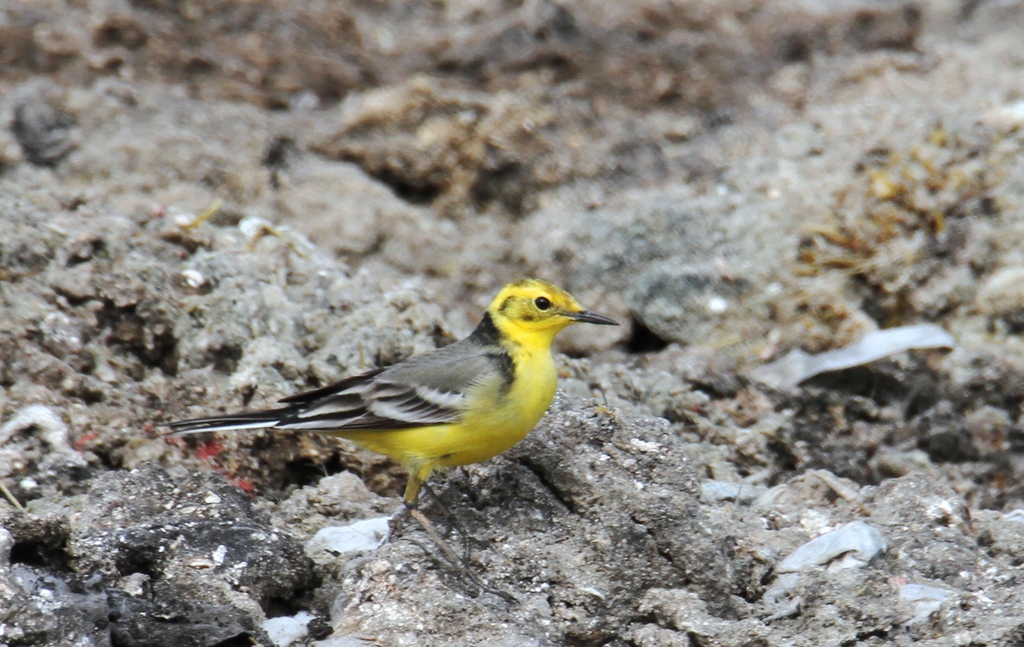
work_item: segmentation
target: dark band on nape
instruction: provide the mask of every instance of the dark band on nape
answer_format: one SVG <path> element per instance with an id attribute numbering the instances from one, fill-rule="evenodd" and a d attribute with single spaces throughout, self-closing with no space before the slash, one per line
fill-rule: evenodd
<path id="1" fill-rule="evenodd" d="M 485 313 L 483 318 L 472 334 L 473 337 L 483 344 L 490 346 L 499 345 L 501 338 L 500 333 L 493 320 L 490 313 Z"/>
<path id="2" fill-rule="evenodd" d="M 492 362 L 499 372 L 501 376 L 501 386 L 500 391 L 502 395 L 507 394 L 511 387 L 515 376 L 515 363 L 511 355 L 503 349 L 486 354 L 488 358 Z"/>

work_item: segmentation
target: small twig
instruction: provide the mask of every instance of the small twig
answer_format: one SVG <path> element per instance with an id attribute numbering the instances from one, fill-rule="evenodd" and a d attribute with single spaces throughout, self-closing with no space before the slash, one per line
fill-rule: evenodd
<path id="1" fill-rule="evenodd" d="M 186 231 L 190 231 L 194 230 L 217 214 L 224 203 L 218 197 L 202 212 L 200 214 L 196 215 L 194 219 L 183 226 Z"/>
<path id="2" fill-rule="evenodd" d="M 4 496 L 16 509 L 21 510 L 25 510 L 23 506 L 2 482 L 0 480 L 0 491 Z"/>

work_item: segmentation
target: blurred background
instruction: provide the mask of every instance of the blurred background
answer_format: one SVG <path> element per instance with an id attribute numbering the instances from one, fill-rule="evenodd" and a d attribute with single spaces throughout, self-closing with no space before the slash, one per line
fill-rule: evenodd
<path id="1" fill-rule="evenodd" d="M 865 488 L 917 474 L 950 489 L 969 509 L 1005 513 L 1024 506 L 1024 155 L 1024 4 L 1011 0 L 440 1 L 300 0 L 2 0 L 0 21 L 0 481 L 43 519 L 93 507 L 109 475 L 155 462 L 173 478 L 207 470 L 258 496 L 279 524 L 309 537 L 325 522 L 293 498 L 327 476 L 355 472 L 368 487 L 369 507 L 317 512 L 350 519 L 383 510 L 404 476 L 389 462 L 322 437 L 251 434 L 173 444 L 158 436 L 164 421 L 272 404 L 281 397 L 442 345 L 469 333 L 501 284 L 527 275 L 562 284 L 588 308 L 624 322 L 620 328 L 578 327 L 559 338 L 563 393 L 618 410 L 666 418 L 700 478 L 770 487 L 817 469 Z M 951 352 L 915 352 L 815 378 L 798 388 L 768 388 L 749 378 L 749 371 L 797 349 L 813 354 L 844 348 L 872 331 L 919 323 L 936 323 L 954 336 Z M 15 562 L 50 564 L 71 560 L 66 531 L 6 518 L 15 535 Z M 762 571 L 748 568 L 749 588 L 763 594 Z M 1022 564 L 1024 549 L 1012 542 L 998 549 Z M 779 522 L 781 528 L 821 529 L 805 519 Z M 572 644 L 616 644 L 600 633 Z"/>

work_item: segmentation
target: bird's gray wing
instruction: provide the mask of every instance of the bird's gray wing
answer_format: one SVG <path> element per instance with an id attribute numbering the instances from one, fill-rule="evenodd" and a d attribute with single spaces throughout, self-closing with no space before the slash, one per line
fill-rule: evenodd
<path id="1" fill-rule="evenodd" d="M 470 391 L 483 384 L 500 384 L 511 379 L 511 361 L 504 349 L 477 344 L 467 339 L 430 353 L 418 356 L 387 368 L 352 377 L 327 387 L 281 400 L 292 407 L 291 415 L 282 418 L 276 428 L 334 430 L 389 430 L 458 422 L 466 410 Z"/>

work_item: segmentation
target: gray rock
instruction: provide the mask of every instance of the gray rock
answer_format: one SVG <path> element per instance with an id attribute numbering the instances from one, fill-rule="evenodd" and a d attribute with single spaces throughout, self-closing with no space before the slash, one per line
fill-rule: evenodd
<path id="1" fill-rule="evenodd" d="M 177 483 L 155 465 L 130 472 L 113 472 L 95 481 L 80 513 L 71 515 L 63 527 L 65 559 L 74 572 L 33 564 L 18 564 L 5 581 L 15 584 L 19 617 L 13 626 L 0 624 L 8 637 L 33 635 L 33 645 L 65 645 L 68 636 L 77 636 L 94 644 L 205 645 L 232 639 L 247 639 L 270 645 L 260 626 L 263 614 L 260 605 L 269 599 L 286 599 L 312 584 L 310 566 L 298 541 L 268 525 L 244 494 L 215 477 L 200 475 Z M 16 535 L 23 535 L 21 546 L 32 546 L 39 534 L 29 516 L 13 519 Z"/>

